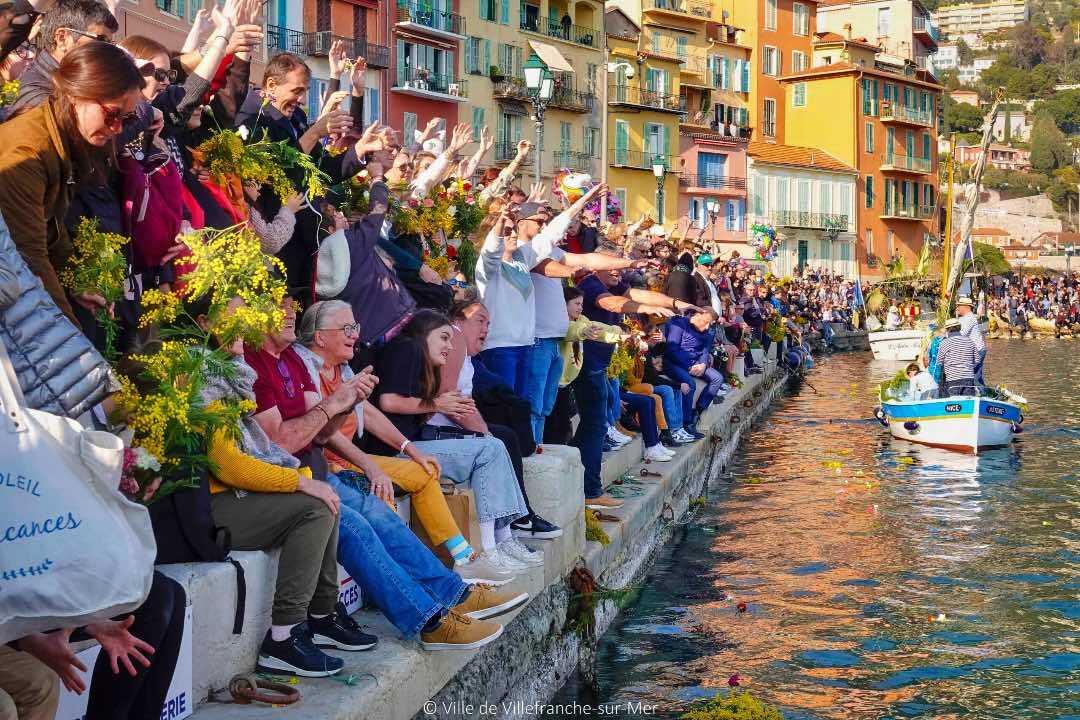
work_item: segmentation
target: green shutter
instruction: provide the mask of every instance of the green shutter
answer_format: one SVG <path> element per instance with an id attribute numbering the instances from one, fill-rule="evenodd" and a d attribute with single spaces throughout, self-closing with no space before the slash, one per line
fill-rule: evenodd
<path id="1" fill-rule="evenodd" d="M 482 66 L 481 67 L 482 72 L 487 73 L 491 66 L 491 41 L 486 38 L 483 42 Z"/>
<path id="2" fill-rule="evenodd" d="M 405 74 L 406 73 L 405 60 L 405 50 L 404 41 L 398 40 L 396 48 L 397 85 L 401 85 L 408 79 Z"/>
<path id="3" fill-rule="evenodd" d="M 509 24 L 509 12 L 510 5 L 509 0 L 501 0 L 500 9 L 500 18 L 499 22 L 505 25 Z"/>

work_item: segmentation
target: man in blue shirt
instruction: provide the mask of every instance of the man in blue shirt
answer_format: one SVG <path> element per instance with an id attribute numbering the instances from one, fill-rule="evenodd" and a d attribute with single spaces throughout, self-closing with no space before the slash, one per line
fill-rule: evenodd
<path id="1" fill-rule="evenodd" d="M 609 386 L 607 372 L 615 347 L 604 342 L 586 340 L 583 344 L 583 366 L 579 375 L 572 384 L 581 417 L 572 444 L 579 448 L 585 470 L 584 478 L 586 506 L 592 509 L 611 509 L 621 507 L 622 503 L 604 492 L 600 474 L 603 449 L 603 441 L 606 435 Z M 618 270 L 601 270 L 586 277 L 576 286 L 584 293 L 584 313 L 589 319 L 616 326 L 622 322 L 624 312 L 670 317 L 686 309 L 696 309 L 691 305 L 660 293 L 630 287 Z"/>

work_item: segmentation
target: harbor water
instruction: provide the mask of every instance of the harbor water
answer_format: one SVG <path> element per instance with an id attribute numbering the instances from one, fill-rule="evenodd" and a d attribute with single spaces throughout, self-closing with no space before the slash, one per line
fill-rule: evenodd
<path id="1" fill-rule="evenodd" d="M 872 361 L 868 352 L 825 357 L 745 439 L 725 478 L 711 487 L 704 505 L 686 522 L 625 602 L 626 607 L 596 647 L 594 680 L 572 677 L 553 702 L 656 707 L 653 717 L 676 717 L 696 700 L 731 691 L 731 683 L 780 708 L 788 719 L 968 718 L 1041 719 L 1080 718 L 1080 361 L 1080 343 L 1048 339 L 991 341 L 987 376 L 1029 399 L 1025 430 L 1010 447 L 969 456 L 893 440 L 871 416 L 878 381 L 891 377 L 900 366 Z"/>

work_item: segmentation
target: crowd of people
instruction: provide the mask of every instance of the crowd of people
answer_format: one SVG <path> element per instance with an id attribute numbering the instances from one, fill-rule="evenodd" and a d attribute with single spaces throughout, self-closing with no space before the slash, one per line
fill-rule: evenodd
<path id="1" fill-rule="evenodd" d="M 989 303 L 988 309 L 994 319 L 993 330 L 1003 335 L 1023 337 L 1032 333 L 1062 335 L 1075 335 L 1080 333 L 1080 271 L 1061 275 L 1019 277 L 1012 283 L 1001 282 Z M 1034 318 L 1042 322 L 1033 327 L 1031 322 Z"/>
<path id="2" fill-rule="evenodd" d="M 620 508 L 601 482 L 603 455 L 642 435 L 646 460 L 667 463 L 678 448 L 705 438 L 699 419 L 748 375 L 763 372 L 750 349 L 779 345 L 778 358 L 794 368 L 809 362 L 808 340 L 850 320 L 854 288 L 844 277 L 808 269 L 791 278 L 773 278 L 764 264 L 708 248 L 686 218 L 669 233 L 649 219 L 601 224 L 608 188 L 595 183 L 578 197 L 557 198 L 545 186 L 520 187 L 517 172 L 534 148 L 524 140 L 507 166 L 482 170 L 494 143 L 488 133 L 434 120 L 412 139 L 376 123 L 362 128 L 365 62 L 330 48 L 332 83 L 317 118 L 304 112 L 311 74 L 301 57 L 284 52 L 269 58 L 259 86 L 250 84 L 251 52 L 263 42 L 256 0 L 231 0 L 199 16 L 183 49 L 132 34 L 115 43 L 119 25 L 108 7 L 94 0 L 57 0 L 51 8 L 17 0 L 0 7 L 0 72 L 19 85 L 0 122 L 0 288 L 0 335 L 28 405 L 98 428 L 125 432 L 120 396 L 145 379 L 148 356 L 185 333 L 202 332 L 199 350 L 217 370 L 201 378 L 198 400 L 208 409 L 228 404 L 245 409 L 225 427 L 191 440 L 205 449 L 212 525 L 229 531 L 233 550 L 280 549 L 271 621 L 257 658 L 262 670 L 316 677 L 338 673 L 347 663 L 325 649 L 359 652 L 377 645 L 338 602 L 338 563 L 402 635 L 433 651 L 481 647 L 503 632 L 493 619 L 526 603 L 528 593 L 503 590 L 515 577 L 543 564 L 542 544 L 563 532 L 533 510 L 524 481 L 523 460 L 547 444 L 571 444 L 580 450 L 587 509 Z M 84 691 L 69 643 L 73 632 L 96 638 L 104 648 L 93 674 L 87 718 L 157 717 L 177 659 L 185 599 L 183 587 L 157 572 L 148 598 L 130 616 L 25 636 L 0 649 L 0 718 L 52 718 L 60 680 L 71 691 Z M 216 262 L 193 245 L 218 232 L 251 239 L 278 292 L 260 333 L 250 333 L 260 292 L 219 297 Z M 123 292 L 114 296 L 69 282 L 88 219 L 121 241 Z M 288 149 L 288 187 L 240 167 L 231 180 L 214 171 L 207 147 L 235 136 Z M 401 221 L 401 208 L 438 208 L 450 192 L 483 215 L 468 239 L 426 234 Z M 471 489 L 479 533 L 458 525 L 442 485 Z M 147 321 L 163 297 L 173 297 L 184 311 Z M 412 524 L 404 523 L 395 509 L 401 497 L 411 498 Z M 152 502 L 156 486 L 127 488 L 133 498 Z M 312 191 L 312 166 L 325 176 L 325 193 Z M 353 183 L 361 201 L 345 199 Z"/>

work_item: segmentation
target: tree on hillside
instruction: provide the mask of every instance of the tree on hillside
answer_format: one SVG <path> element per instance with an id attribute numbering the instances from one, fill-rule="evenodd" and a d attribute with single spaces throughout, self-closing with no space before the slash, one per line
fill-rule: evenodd
<path id="1" fill-rule="evenodd" d="M 982 127 L 983 115 L 979 110 L 970 104 L 953 101 L 949 96 L 946 96 L 944 115 L 944 121 L 948 132 L 976 132 Z"/>
<path id="2" fill-rule="evenodd" d="M 974 52 L 962 37 L 957 40 L 956 45 L 959 63 L 963 65 L 970 65 L 974 60 Z"/>
<path id="3" fill-rule="evenodd" d="M 1031 133 L 1031 163 L 1033 168 L 1044 172 L 1048 172 L 1071 165 L 1073 154 L 1066 137 L 1058 127 L 1052 115 L 1045 111 L 1037 114 Z"/>
<path id="4" fill-rule="evenodd" d="M 1034 109 L 1037 115 L 1043 112 L 1050 113 L 1061 130 L 1068 133 L 1073 133 L 1080 129 L 1080 90 L 1070 90 L 1056 93 L 1046 101 L 1037 103 Z"/>
<path id="5" fill-rule="evenodd" d="M 1009 53 L 1018 68 L 1030 70 L 1035 67 L 1044 60 L 1047 51 L 1048 37 L 1045 31 L 1041 29 L 1036 29 L 1030 22 L 1023 22 L 1013 27 L 1009 34 Z"/>
<path id="6" fill-rule="evenodd" d="M 1002 251 L 993 245 L 977 242 L 972 242 L 972 251 L 975 267 L 979 271 L 988 273 L 992 275 L 1001 275 L 1013 272 L 1012 268 L 1006 260 Z M 970 268 L 971 260 L 964 263 Z"/>
<path id="7" fill-rule="evenodd" d="M 1048 62 L 1054 63 L 1060 65 L 1066 65 L 1071 62 L 1076 58 L 1077 49 L 1073 32 L 1071 27 L 1067 27 L 1057 40 L 1048 48 L 1046 58 Z"/>
<path id="8" fill-rule="evenodd" d="M 1080 184 L 1080 173 L 1071 165 L 1055 171 L 1053 175 L 1053 180 L 1047 189 L 1047 195 L 1059 210 L 1064 210 L 1071 207 L 1076 207 L 1079 195 L 1078 188 Z"/>
<path id="9" fill-rule="evenodd" d="M 980 97 L 985 101 L 991 100 L 994 96 L 996 89 L 1000 87 L 1008 88 L 1010 85 L 1015 87 L 1023 81 L 1021 77 L 1024 73 L 1015 66 L 1006 54 L 998 57 L 990 67 L 982 71 L 977 86 Z"/>

